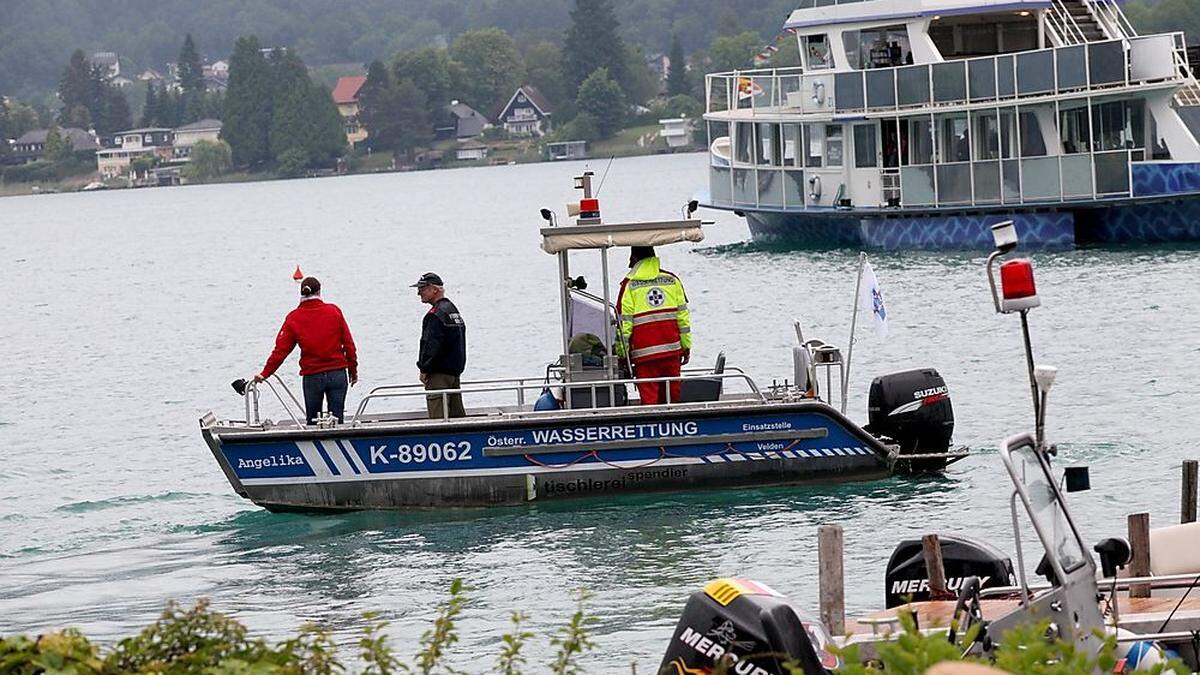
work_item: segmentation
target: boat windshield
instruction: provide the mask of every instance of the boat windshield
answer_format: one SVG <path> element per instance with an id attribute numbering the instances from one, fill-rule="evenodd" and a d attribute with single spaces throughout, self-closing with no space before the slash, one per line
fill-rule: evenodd
<path id="1" fill-rule="evenodd" d="M 1029 514 L 1049 554 L 1057 559 L 1064 573 L 1070 573 L 1086 562 L 1083 546 L 1066 514 L 1065 507 L 1053 485 L 1053 479 L 1047 466 L 1041 461 L 1035 448 L 1031 445 L 1022 445 L 1013 449 L 1010 455 L 1028 498 Z"/>

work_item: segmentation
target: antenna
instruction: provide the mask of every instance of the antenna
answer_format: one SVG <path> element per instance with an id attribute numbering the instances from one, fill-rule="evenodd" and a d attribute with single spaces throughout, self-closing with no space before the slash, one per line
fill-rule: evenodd
<path id="1" fill-rule="evenodd" d="M 609 157 L 610 158 L 605 170 L 601 178 L 600 184 L 596 192 L 596 197 L 598 197 L 605 181 L 608 172 L 614 159 L 615 159 L 615 154 Z"/>

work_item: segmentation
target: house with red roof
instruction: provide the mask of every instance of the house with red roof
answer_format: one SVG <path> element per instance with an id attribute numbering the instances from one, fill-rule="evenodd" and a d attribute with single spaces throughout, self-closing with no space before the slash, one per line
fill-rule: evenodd
<path id="1" fill-rule="evenodd" d="M 352 146 L 366 140 L 368 136 L 367 130 L 359 123 L 359 94 L 367 78 L 363 76 L 346 76 L 339 78 L 332 92 L 332 97 L 342 117 L 347 140 Z"/>

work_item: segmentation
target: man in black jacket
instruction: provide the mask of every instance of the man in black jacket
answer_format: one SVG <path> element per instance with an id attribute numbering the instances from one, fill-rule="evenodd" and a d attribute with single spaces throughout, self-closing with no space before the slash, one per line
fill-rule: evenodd
<path id="1" fill-rule="evenodd" d="M 418 364 L 421 381 L 427 390 L 459 389 L 461 385 L 460 377 L 465 368 L 466 358 L 465 324 L 456 306 L 445 296 L 443 282 L 439 275 L 429 272 L 421 276 L 417 283 L 413 284 L 422 302 L 431 306 L 423 321 Z M 465 417 L 461 394 L 427 395 L 427 407 L 430 418 Z"/>

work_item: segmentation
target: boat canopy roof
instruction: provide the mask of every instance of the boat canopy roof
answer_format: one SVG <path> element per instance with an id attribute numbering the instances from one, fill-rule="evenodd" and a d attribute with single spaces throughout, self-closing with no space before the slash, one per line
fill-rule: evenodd
<path id="1" fill-rule="evenodd" d="M 885 20 L 902 20 L 916 17 L 1041 9 L 1052 5 L 1051 0 L 801 0 L 799 7 L 790 16 L 784 25 L 784 29 L 804 29 L 828 24 L 863 23 Z"/>
<path id="2" fill-rule="evenodd" d="M 543 238 L 542 249 L 548 253 L 555 254 L 568 250 L 593 249 L 633 246 L 659 246 L 683 242 L 701 242 L 704 238 L 702 225 L 710 225 L 712 221 L 686 220 L 615 224 L 573 225 L 541 228 Z"/>

